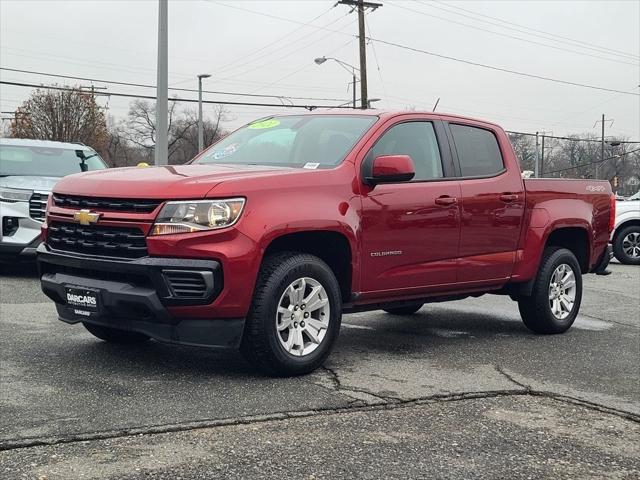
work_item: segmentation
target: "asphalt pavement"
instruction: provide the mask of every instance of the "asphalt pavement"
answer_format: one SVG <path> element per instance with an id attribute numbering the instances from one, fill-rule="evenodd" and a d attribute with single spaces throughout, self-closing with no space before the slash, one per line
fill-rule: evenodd
<path id="1" fill-rule="evenodd" d="M 36 271 L 26 265 L 0 270 L 0 478 L 384 478 L 640 478 L 640 267 L 612 264 L 610 277 L 586 276 L 581 314 L 569 333 L 543 337 L 527 331 L 519 318 L 517 305 L 505 297 L 491 296 L 426 306 L 414 316 L 401 317 L 375 312 L 346 315 L 336 348 L 324 368 L 308 376 L 291 379 L 273 379 L 256 374 L 237 353 L 165 345 L 155 342 L 133 347 L 111 345 L 98 341 L 80 326 L 70 326 L 56 320 L 54 307 L 40 291 Z"/>

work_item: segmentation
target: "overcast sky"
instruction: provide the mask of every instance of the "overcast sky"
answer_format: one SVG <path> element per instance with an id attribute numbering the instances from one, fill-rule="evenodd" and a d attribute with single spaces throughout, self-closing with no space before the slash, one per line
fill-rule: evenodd
<path id="1" fill-rule="evenodd" d="M 383 99 L 374 105 L 386 109 L 431 109 L 439 97 L 438 110 L 494 120 L 508 129 L 530 132 L 546 130 L 558 135 L 600 131 L 594 123 L 604 113 L 615 121 L 606 133 L 640 139 L 640 1 L 399 1 L 383 0 L 384 6 L 367 15 L 368 37 L 459 59 L 559 80 L 636 93 L 632 96 L 520 76 L 445 59 L 371 41 L 368 46 L 369 97 Z M 357 15 L 334 0 L 242 1 L 173 0 L 169 2 L 169 84 L 175 87 L 197 88 L 197 73 L 212 73 L 204 87 L 212 90 L 300 97 L 328 98 L 332 100 L 291 100 L 295 103 L 332 105 L 351 99 L 350 74 L 333 61 L 317 66 L 312 59 L 325 55 L 358 65 Z M 129 1 L 60 1 L 0 0 L 0 63 L 1 67 L 154 85 L 156 81 L 157 0 Z M 282 109 L 229 106 L 228 129 L 253 119 Z M 12 111 L 28 96 L 30 89 L 0 85 L 1 111 Z M 4 81 L 69 84 L 74 81 L 2 71 L 0 77 Z M 129 100 L 113 97 L 99 99 L 116 119 L 126 115 Z M 279 99 L 208 94 L 204 98 L 279 103 Z M 108 84 L 108 91 L 154 95 L 155 90 Z M 197 98 L 194 93 L 172 92 L 179 96 Z"/>

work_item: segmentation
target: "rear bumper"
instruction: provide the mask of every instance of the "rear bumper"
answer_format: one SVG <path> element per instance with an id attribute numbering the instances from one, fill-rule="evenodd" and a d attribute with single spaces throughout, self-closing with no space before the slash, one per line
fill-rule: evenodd
<path id="1" fill-rule="evenodd" d="M 220 263 L 216 261 L 147 257 L 128 261 L 124 260 L 83 257 L 55 252 L 43 244 L 38 249 L 38 264 L 43 292 L 55 302 L 60 320 L 71 324 L 86 322 L 119 329 L 143 333 L 163 342 L 208 347 L 235 348 L 239 346 L 244 327 L 244 318 L 223 319 L 178 318 L 171 314 L 171 306 L 207 305 L 214 301 L 222 289 L 222 273 Z M 202 277 L 203 288 L 200 295 L 187 297 L 176 289 L 169 278 L 177 272 Z M 96 309 L 75 306 L 67 303 L 67 288 L 85 289 L 96 295 L 98 305 Z"/>

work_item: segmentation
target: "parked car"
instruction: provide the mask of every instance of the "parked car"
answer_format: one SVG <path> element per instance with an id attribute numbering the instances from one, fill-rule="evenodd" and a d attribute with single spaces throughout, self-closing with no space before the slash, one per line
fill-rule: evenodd
<path id="1" fill-rule="evenodd" d="M 615 200 L 607 180 L 522 179 L 517 159 L 503 129 L 492 123 L 444 114 L 364 111 L 333 111 L 265 118 L 243 127 L 207 149 L 189 165 L 91 172 L 61 180 L 55 187 L 43 232 L 47 240 L 38 250 L 42 289 L 55 303 L 61 321 L 82 324 L 95 336 L 106 341 L 133 343 L 154 339 L 177 344 L 239 348 L 254 365 L 275 376 L 309 373 L 323 363 L 336 341 L 343 312 L 382 309 L 393 315 L 413 315 L 424 303 L 492 293 L 508 295 L 518 303 L 524 324 L 536 333 L 555 334 L 568 330 L 576 318 L 582 298 L 582 274 L 604 271 L 610 259 L 609 235 L 613 227 Z"/>
<path id="2" fill-rule="evenodd" d="M 81 144 L 10 138 L 0 140 L 0 259 L 12 261 L 30 256 L 34 257 L 39 243 L 41 226 L 44 219 L 47 201 L 53 185 L 62 177 L 76 172 L 104 169 L 106 165 L 94 150 Z"/>
<path id="3" fill-rule="evenodd" d="M 623 201 L 617 202 L 616 210 L 617 214 L 616 217 L 615 228 L 611 236 L 611 240 L 615 257 L 622 263 L 636 265 L 640 265 L 640 191 Z"/>

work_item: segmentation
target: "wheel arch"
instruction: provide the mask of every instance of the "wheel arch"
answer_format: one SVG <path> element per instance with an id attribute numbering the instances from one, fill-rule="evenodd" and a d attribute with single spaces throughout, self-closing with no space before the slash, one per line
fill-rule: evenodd
<path id="1" fill-rule="evenodd" d="M 350 302 L 351 298 L 354 270 L 352 262 L 354 255 L 349 239 L 341 232 L 329 230 L 305 230 L 289 233 L 284 233 L 270 240 L 264 251 L 263 259 L 270 255 L 284 251 L 313 254 L 323 260 L 332 270 L 339 284 L 343 302 Z"/>
<path id="2" fill-rule="evenodd" d="M 588 231 L 585 228 L 573 226 L 574 227 L 562 227 L 552 230 L 548 235 L 545 242 L 544 248 L 553 247 L 553 246 L 565 248 L 572 252 L 578 261 L 583 274 L 588 273 L 590 268 L 590 244 Z"/>
<path id="3" fill-rule="evenodd" d="M 614 243 L 616 239 L 621 231 L 626 228 L 630 226 L 636 226 L 640 227 L 640 218 L 633 218 L 626 220 L 616 226 L 612 239 Z"/>

